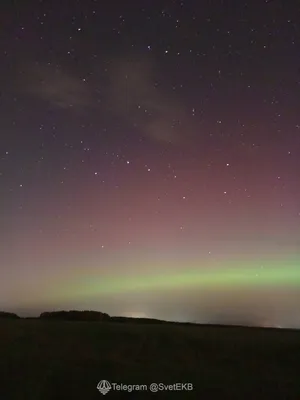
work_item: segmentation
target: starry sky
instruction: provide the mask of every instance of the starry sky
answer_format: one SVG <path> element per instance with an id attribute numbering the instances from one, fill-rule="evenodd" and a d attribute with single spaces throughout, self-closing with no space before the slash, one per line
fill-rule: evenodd
<path id="1" fill-rule="evenodd" d="M 0 226 L 0 304 L 2 309 L 30 316 L 56 309 L 94 309 L 116 315 L 141 316 L 208 323 L 227 322 L 300 328 L 300 113 L 300 5 L 295 1 L 194 0 L 178 1 L 95 1 L 54 2 L 29 0 L 25 2 L 16 1 L 1 5 L 0 190 L 1 221 Z"/>

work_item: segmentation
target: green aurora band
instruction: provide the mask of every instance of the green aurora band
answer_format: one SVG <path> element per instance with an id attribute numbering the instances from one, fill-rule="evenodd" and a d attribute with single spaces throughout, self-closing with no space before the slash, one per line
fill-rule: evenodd
<path id="1" fill-rule="evenodd" d="M 244 263 L 249 265 L 241 268 L 239 263 L 235 262 L 236 267 L 227 268 L 199 269 L 195 268 L 183 271 L 174 271 L 170 270 L 166 273 L 144 275 L 109 277 L 102 277 L 98 274 L 94 276 L 86 277 L 79 276 L 75 279 L 61 284 L 59 288 L 56 286 L 56 293 L 65 297 L 88 297 L 98 295 L 108 295 L 132 292 L 159 291 L 164 291 L 183 288 L 199 289 L 236 288 L 244 287 L 249 288 L 261 287 L 300 286 L 300 259 L 295 260 L 278 260 L 266 263 L 266 259 L 259 263 Z M 258 265 L 264 264 L 263 268 Z"/>

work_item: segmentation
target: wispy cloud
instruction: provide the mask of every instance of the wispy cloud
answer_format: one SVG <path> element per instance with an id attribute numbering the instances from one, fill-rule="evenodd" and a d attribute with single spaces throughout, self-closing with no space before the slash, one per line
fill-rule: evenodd
<path id="1" fill-rule="evenodd" d="M 65 109 L 72 108 L 77 109 L 90 106 L 91 104 L 91 98 L 90 91 L 85 82 L 81 81 L 78 77 L 71 75 L 60 68 L 45 64 L 40 64 L 38 65 L 32 65 L 28 68 L 25 69 L 26 80 L 23 84 L 23 88 L 33 95 L 50 103 L 54 106 Z"/>
<path id="2" fill-rule="evenodd" d="M 161 83 L 157 82 L 155 64 L 151 58 L 138 56 L 129 57 L 115 58 L 111 66 L 107 82 L 101 78 L 95 74 L 94 85 L 102 88 L 103 101 L 98 103 L 92 85 L 82 81 L 79 77 L 68 72 L 62 67 L 44 64 L 33 64 L 25 69 L 25 78 L 22 82 L 22 89 L 34 96 L 49 103 L 55 107 L 77 111 L 87 110 L 99 112 L 105 110 L 111 110 L 114 116 L 123 118 L 128 124 L 137 126 L 142 134 L 151 138 L 156 141 L 178 144 L 183 142 L 183 135 L 187 138 L 189 122 L 185 108 L 175 95 L 166 91 Z"/>
<path id="3" fill-rule="evenodd" d="M 182 133 L 182 124 L 187 118 L 185 110 L 178 100 L 164 92 L 156 82 L 155 77 L 155 64 L 148 58 L 142 58 L 137 57 L 129 59 L 116 59 L 111 72 L 110 83 L 110 98 L 114 109 L 131 123 L 140 126 L 142 131 L 147 135 L 156 140 L 161 141 L 175 143 L 180 140 Z"/>

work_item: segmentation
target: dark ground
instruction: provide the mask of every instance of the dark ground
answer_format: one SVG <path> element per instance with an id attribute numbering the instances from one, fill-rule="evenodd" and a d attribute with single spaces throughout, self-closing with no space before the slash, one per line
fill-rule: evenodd
<path id="1" fill-rule="evenodd" d="M 268 329 L 167 324 L 134 324 L 127 322 L 97 322 L 51 321 L 18 319 L 20 320 L 0 320 L 0 400 L 21 400 L 100 399 L 104 397 L 96 388 L 98 382 L 103 379 L 124 384 L 149 384 L 153 382 L 168 384 L 179 382 L 192 382 L 194 390 L 190 392 L 161 392 L 151 395 L 149 391 L 131 393 L 111 391 L 104 398 L 146 398 L 219 399 L 296 399 L 300 399 L 300 331 Z"/>

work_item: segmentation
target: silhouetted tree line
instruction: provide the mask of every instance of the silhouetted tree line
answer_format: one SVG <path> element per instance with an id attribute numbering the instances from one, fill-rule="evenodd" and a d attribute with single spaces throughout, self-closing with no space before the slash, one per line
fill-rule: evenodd
<path id="1" fill-rule="evenodd" d="M 80 311 L 73 310 L 69 311 L 63 311 L 45 312 L 41 313 L 40 318 L 40 319 L 44 319 L 72 321 L 104 321 L 110 319 L 109 315 L 105 313 L 94 311 Z"/>
<path id="2" fill-rule="evenodd" d="M 76 310 L 64 311 L 66 310 L 57 311 L 45 312 L 41 313 L 39 317 L 30 317 L 22 318 L 16 314 L 10 312 L 0 311 L 0 319 L 26 319 L 43 320 L 66 321 L 107 321 L 113 323 L 147 324 L 168 324 L 196 326 L 200 324 L 189 322 L 185 322 L 167 321 L 151 318 L 138 318 L 119 316 L 110 316 L 109 314 L 98 311 L 94 311 L 86 310 L 82 311 Z M 220 323 L 221 318 L 218 319 L 216 318 L 215 324 L 213 320 L 208 324 L 201 324 L 204 325 L 208 325 L 209 326 L 214 325 L 222 327 L 222 326 L 235 325 L 244 325 L 236 322 L 235 324 L 229 322 L 228 320 Z"/>
<path id="3" fill-rule="evenodd" d="M 85 311 L 71 310 L 69 311 L 63 310 L 59 311 L 55 311 L 41 313 L 39 317 L 28 317 L 24 319 L 26 319 L 58 320 L 59 321 L 107 321 L 121 323 L 131 323 L 138 324 L 136 323 L 151 324 L 166 324 L 164 323 L 173 324 L 177 322 L 166 321 L 150 318 L 139 318 L 116 316 L 109 316 L 109 314 L 97 311 L 83 310 Z M 0 317 L 6 318 L 17 319 L 21 319 L 17 314 L 6 312 L 0 312 Z"/>
<path id="4" fill-rule="evenodd" d="M 39 318 L 45 320 L 53 320 L 76 321 L 106 321 L 124 323 L 136 323 L 151 324 L 155 323 L 157 324 L 164 323 L 168 323 L 165 321 L 156 319 L 146 318 L 137 318 L 117 316 L 110 316 L 106 313 L 99 312 L 95 311 L 79 311 L 74 310 L 70 311 L 59 311 L 45 312 L 41 313 Z M 173 322 L 168 322 L 169 324 Z"/>

